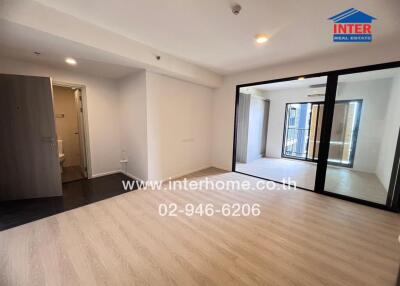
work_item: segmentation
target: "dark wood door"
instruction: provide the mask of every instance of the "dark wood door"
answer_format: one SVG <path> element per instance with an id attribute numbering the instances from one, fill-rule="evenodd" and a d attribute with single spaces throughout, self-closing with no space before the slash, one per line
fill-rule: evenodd
<path id="1" fill-rule="evenodd" d="M 47 77 L 40 77 L 0 74 L 0 192 L 0 200 L 9 200 L 58 196 L 62 196 L 62 188 L 54 118 L 51 79 Z"/>

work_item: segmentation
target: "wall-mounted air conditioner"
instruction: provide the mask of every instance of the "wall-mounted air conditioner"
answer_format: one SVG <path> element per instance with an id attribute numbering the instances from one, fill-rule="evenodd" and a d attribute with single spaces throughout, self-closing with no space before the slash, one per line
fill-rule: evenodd
<path id="1" fill-rule="evenodd" d="M 318 84 L 314 85 L 310 85 L 310 86 L 307 92 L 307 96 L 310 97 L 321 97 L 325 96 L 326 88 L 326 84 Z"/>

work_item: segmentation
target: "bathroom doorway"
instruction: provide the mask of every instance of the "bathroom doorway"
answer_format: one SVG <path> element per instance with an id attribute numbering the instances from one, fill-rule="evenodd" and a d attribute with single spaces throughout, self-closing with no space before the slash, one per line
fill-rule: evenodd
<path id="1" fill-rule="evenodd" d="M 85 110 L 83 102 L 84 87 L 58 83 L 53 83 L 53 98 L 58 150 L 62 182 L 62 184 L 87 178 L 88 174 L 87 153 L 85 119 Z"/>

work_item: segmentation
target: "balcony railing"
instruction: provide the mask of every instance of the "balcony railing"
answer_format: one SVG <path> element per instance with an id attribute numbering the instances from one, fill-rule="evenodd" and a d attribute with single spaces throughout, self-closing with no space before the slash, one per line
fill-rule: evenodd
<path id="1" fill-rule="evenodd" d="M 307 128 L 302 128 L 288 127 L 286 131 L 287 131 L 286 134 L 284 150 L 284 155 L 288 156 L 293 157 L 305 158 L 307 155 L 307 145 L 309 133 L 309 129 Z"/>

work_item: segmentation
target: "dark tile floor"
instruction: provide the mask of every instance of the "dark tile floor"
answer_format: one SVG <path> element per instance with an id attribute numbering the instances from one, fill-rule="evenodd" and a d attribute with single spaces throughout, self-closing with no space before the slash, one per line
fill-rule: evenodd
<path id="1" fill-rule="evenodd" d="M 131 180 L 130 178 L 120 173 L 92 179 L 85 179 L 63 184 L 63 197 L 44 198 L 12 201 L 0 202 L 0 231 L 8 229 L 49 216 L 79 207 L 125 193 L 121 181 L 124 180 Z"/>
<path id="2" fill-rule="evenodd" d="M 83 179 L 84 177 L 80 166 L 70 166 L 66 167 L 63 167 L 63 171 L 61 174 L 63 184 L 64 183 L 70 182 Z"/>

